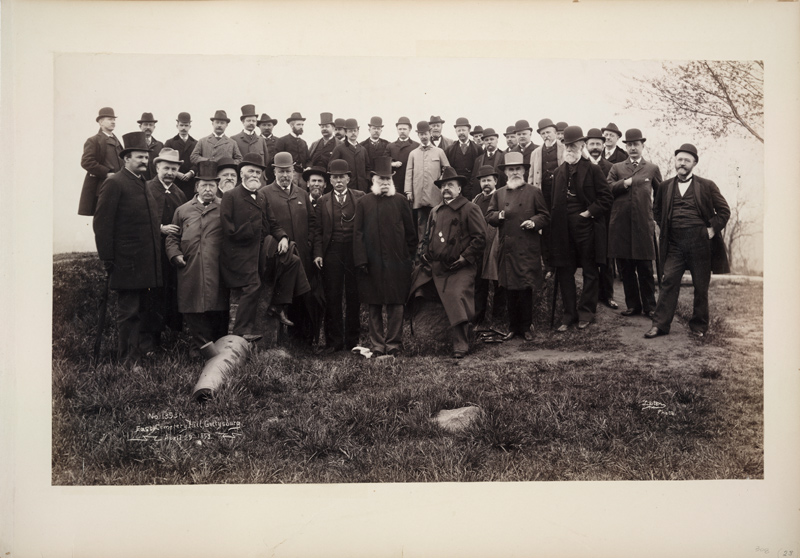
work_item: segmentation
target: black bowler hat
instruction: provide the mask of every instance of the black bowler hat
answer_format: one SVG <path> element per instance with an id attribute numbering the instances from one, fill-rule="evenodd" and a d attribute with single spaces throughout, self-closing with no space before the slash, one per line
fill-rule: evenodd
<path id="1" fill-rule="evenodd" d="M 451 180 L 456 180 L 463 189 L 468 183 L 467 178 L 458 174 L 454 168 L 449 166 L 445 166 L 443 170 L 442 176 L 439 180 L 435 180 L 434 183 L 437 187 L 441 188 L 443 184 Z"/>
<path id="2" fill-rule="evenodd" d="M 538 123 L 537 133 L 541 133 L 542 130 L 549 127 L 552 127 L 557 129 L 557 126 L 553 123 L 551 119 L 547 118 L 540 120 Z"/>
<path id="3" fill-rule="evenodd" d="M 242 114 L 239 120 L 243 120 L 247 117 L 259 117 L 255 109 L 255 105 L 249 104 L 241 107 Z"/>
<path id="4" fill-rule="evenodd" d="M 324 168 L 317 166 L 313 166 L 308 168 L 303 171 L 302 176 L 305 181 L 309 180 L 310 176 L 315 175 L 319 175 L 323 177 L 323 179 L 327 179 L 327 174 Z"/>
<path id="5" fill-rule="evenodd" d="M 479 134 L 484 135 L 484 130 L 481 125 L 476 125 L 474 129 L 470 132 L 470 135 L 475 136 L 473 135 Z"/>
<path id="6" fill-rule="evenodd" d="M 119 154 L 120 158 L 122 158 L 131 151 L 141 151 L 150 152 L 151 148 L 147 146 L 146 137 L 145 133 L 140 131 L 127 133 L 122 136 L 123 143 L 125 147 Z"/>
<path id="7" fill-rule="evenodd" d="M 533 131 L 533 129 L 530 125 L 527 120 L 518 120 L 515 125 L 515 132 L 519 132 L 521 131 L 528 130 Z"/>
<path id="8" fill-rule="evenodd" d="M 615 123 L 611 122 L 613 123 L 609 123 L 606 127 L 601 128 L 601 132 L 610 131 L 614 132 L 615 133 L 621 138 L 623 134 L 622 133 Z"/>
<path id="9" fill-rule="evenodd" d="M 446 122 L 439 116 L 431 116 L 428 122 L 428 124 L 440 123 L 443 124 Z"/>
<path id="10" fill-rule="evenodd" d="M 99 110 L 98 116 L 96 118 L 96 122 L 99 122 L 100 119 L 108 117 L 109 118 L 116 118 L 116 115 L 114 113 L 114 109 L 110 107 L 104 107 Z"/>
<path id="11" fill-rule="evenodd" d="M 586 139 L 582 132 L 582 128 L 578 126 L 568 126 L 564 131 L 563 145 L 568 145 L 576 142 L 581 141 Z"/>
<path id="12" fill-rule="evenodd" d="M 330 124 L 333 125 L 334 123 L 332 113 L 326 112 L 324 112 L 320 114 L 320 120 L 319 125 L 321 126 Z"/>
<path id="13" fill-rule="evenodd" d="M 417 123 L 416 132 L 419 133 L 426 133 L 431 131 L 430 123 L 426 121 L 421 121 Z"/>
<path id="14" fill-rule="evenodd" d="M 625 138 L 622 143 L 630 143 L 640 141 L 643 143 L 647 140 L 643 137 L 640 129 L 633 128 L 625 131 Z"/>
<path id="15" fill-rule="evenodd" d="M 680 149 L 675 150 L 675 155 L 681 152 L 685 152 L 690 154 L 694 156 L 696 162 L 699 162 L 699 157 L 697 149 L 694 145 L 687 143 L 680 145 Z"/>
<path id="16" fill-rule="evenodd" d="M 141 117 L 137 122 L 138 124 L 145 123 L 157 123 L 157 119 L 154 119 L 153 114 L 148 112 L 144 112 Z"/>
<path id="17" fill-rule="evenodd" d="M 221 157 L 217 163 L 216 172 L 219 172 L 226 168 L 230 168 L 238 170 L 238 165 L 233 158 L 229 157 Z"/>
<path id="18" fill-rule="evenodd" d="M 345 174 L 350 176 L 352 174 L 349 168 L 349 165 L 346 160 L 340 159 L 336 159 L 329 162 L 328 170 L 327 174 L 329 179 L 333 175 L 341 175 Z"/>
<path id="19" fill-rule="evenodd" d="M 230 120 L 227 116 L 226 111 L 222 110 L 217 110 L 214 115 L 214 116 L 210 118 L 211 121 L 218 120 L 224 121 L 229 123 L 231 121 Z"/>
<path id="20" fill-rule="evenodd" d="M 400 125 L 405 125 L 409 126 L 410 129 L 412 126 L 410 119 L 404 116 L 399 118 L 395 126 Z"/>
<path id="21" fill-rule="evenodd" d="M 387 156 L 383 156 L 381 157 L 376 157 L 373 162 L 374 169 L 371 171 L 371 175 L 375 175 L 386 178 L 393 176 L 395 174 L 391 166 L 392 158 Z"/>
<path id="22" fill-rule="evenodd" d="M 487 128 L 482 132 L 482 136 L 484 139 L 490 137 L 494 136 L 495 137 L 499 137 L 499 134 L 495 132 L 496 131 L 492 128 Z"/>
<path id="23" fill-rule="evenodd" d="M 344 128 L 347 129 L 358 129 L 359 127 L 357 120 L 354 118 L 349 118 L 345 120 Z"/>
<path id="24" fill-rule="evenodd" d="M 294 112 L 286 121 L 288 125 L 289 124 L 293 121 L 303 121 L 307 120 L 300 115 L 302 114 L 298 112 Z"/>
<path id="25" fill-rule="evenodd" d="M 369 122 L 369 126 L 382 128 L 383 127 L 382 118 L 377 116 L 372 116 Z"/>
<path id="26" fill-rule="evenodd" d="M 516 130 L 515 126 L 508 126 L 505 133 L 504 134 L 505 137 L 511 136 L 515 136 L 516 134 Z"/>
<path id="27" fill-rule="evenodd" d="M 345 126 L 346 120 L 343 118 L 336 118 L 334 122 L 334 127 L 338 129 L 340 128 L 344 128 Z"/>
<path id="28" fill-rule="evenodd" d="M 484 165 L 480 167 L 478 174 L 474 177 L 478 180 L 484 177 L 491 176 L 499 177 L 498 171 L 491 165 Z"/>
<path id="29" fill-rule="evenodd" d="M 270 118 L 268 114 L 264 113 L 262 113 L 262 114 L 258 121 L 257 120 L 257 125 L 259 125 L 263 123 L 271 123 L 274 125 L 278 124 L 277 123 L 277 119 L 274 119 Z"/>
<path id="30" fill-rule="evenodd" d="M 244 156 L 242 160 L 238 165 L 238 170 L 241 171 L 244 166 L 254 166 L 258 167 L 263 170 L 266 168 L 261 155 L 257 153 L 249 153 Z"/>
<path id="31" fill-rule="evenodd" d="M 209 160 L 200 161 L 197 166 L 198 170 L 196 178 L 198 180 L 213 180 L 218 182 L 219 178 L 217 175 L 220 169 L 217 161 Z"/>
<path id="32" fill-rule="evenodd" d="M 561 121 L 557 123 L 556 124 L 556 128 L 557 132 L 562 132 L 568 127 L 568 123 Z"/>
<path id="33" fill-rule="evenodd" d="M 466 117 L 458 117 L 454 125 L 454 128 L 461 126 L 465 126 L 471 129 L 471 125 Z"/>
<path id="34" fill-rule="evenodd" d="M 182 123 L 191 123 L 191 117 L 189 113 L 187 112 L 180 112 L 177 117 L 177 122 Z"/>
<path id="35" fill-rule="evenodd" d="M 585 138 L 586 140 L 591 139 L 598 139 L 604 141 L 605 139 L 602 134 L 601 130 L 597 128 L 593 128 L 588 131 L 588 132 Z"/>

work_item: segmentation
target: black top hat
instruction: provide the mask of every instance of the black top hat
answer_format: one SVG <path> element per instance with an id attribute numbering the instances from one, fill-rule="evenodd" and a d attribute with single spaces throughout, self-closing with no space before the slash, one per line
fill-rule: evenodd
<path id="1" fill-rule="evenodd" d="M 499 175 L 498 171 L 491 165 L 484 165 L 480 167 L 478 174 L 474 177 L 478 180 L 484 177 L 490 176 L 494 176 L 497 178 Z"/>
<path id="2" fill-rule="evenodd" d="M 467 178 L 458 174 L 454 168 L 449 166 L 445 166 L 441 177 L 439 180 L 435 180 L 434 183 L 437 187 L 441 188 L 443 184 L 451 180 L 456 180 L 463 189 L 468 183 Z"/>
<path id="3" fill-rule="evenodd" d="M 123 143 L 125 147 L 119 154 L 120 158 L 122 158 L 127 154 L 133 151 L 143 151 L 150 152 L 151 148 L 147 146 L 145 133 L 140 131 L 127 133 L 122 136 Z"/>
<path id="4" fill-rule="evenodd" d="M 311 175 L 319 175 L 323 177 L 323 179 L 327 179 L 327 173 L 325 169 L 321 167 L 317 166 L 313 166 L 308 168 L 303 171 L 302 176 L 305 181 L 308 181 Z"/>
<path id="5" fill-rule="evenodd" d="M 428 122 L 428 124 L 440 123 L 443 124 L 446 122 L 439 116 L 431 116 Z"/>
<path id="6" fill-rule="evenodd" d="M 330 161 L 327 174 L 329 178 L 332 175 L 341 175 L 343 174 L 352 175 L 352 174 L 349 168 L 349 165 L 346 160 L 340 159 L 336 159 L 331 161 Z"/>
<path id="7" fill-rule="evenodd" d="M 529 163 L 524 163 L 524 157 L 522 153 L 518 151 L 509 151 L 504 154 L 504 162 L 498 166 L 498 170 L 503 170 L 507 167 L 512 166 L 522 166 L 527 169 L 531 166 Z"/>
<path id="8" fill-rule="evenodd" d="M 383 156 L 377 157 L 373 160 L 373 170 L 371 171 L 371 175 L 376 175 L 382 177 L 390 177 L 394 175 L 394 172 L 391 166 L 392 158 L 387 156 Z"/>
<path id="9" fill-rule="evenodd" d="M 330 124 L 333 125 L 334 123 L 332 113 L 326 112 L 324 112 L 320 114 L 320 120 L 319 125 L 321 126 Z"/>
<path id="10" fill-rule="evenodd" d="M 344 128 L 345 126 L 346 120 L 343 118 L 336 118 L 334 122 L 334 127 L 337 128 Z"/>
<path id="11" fill-rule="evenodd" d="M 400 125 L 406 125 L 410 128 L 412 125 L 409 118 L 404 116 L 399 118 L 395 126 Z"/>
<path id="12" fill-rule="evenodd" d="M 114 109 L 110 107 L 104 107 L 99 110 L 98 116 L 96 118 L 96 122 L 99 122 L 100 119 L 108 117 L 111 118 L 116 118 L 116 115 L 114 113 Z"/>
<path id="13" fill-rule="evenodd" d="M 243 120 L 247 117 L 259 117 L 255 109 L 255 105 L 249 104 L 241 107 L 242 114 L 239 120 Z"/>
<path id="14" fill-rule="evenodd" d="M 239 172 L 245 166 L 254 166 L 258 167 L 263 170 L 266 168 L 261 155 L 257 153 L 247 153 L 243 158 L 241 162 L 239 163 L 238 168 Z"/>
<path id="15" fill-rule="evenodd" d="M 610 131 L 614 132 L 615 133 L 620 137 L 622 137 L 622 133 L 619 129 L 616 124 L 612 122 L 613 123 L 609 123 L 606 127 L 601 128 L 601 132 Z"/>
<path id="16" fill-rule="evenodd" d="M 191 118 L 190 113 L 186 112 L 180 112 L 177 117 L 177 122 L 182 123 L 191 123 Z"/>
<path id="17" fill-rule="evenodd" d="M 262 114 L 258 121 L 257 120 L 257 125 L 259 125 L 263 123 L 271 123 L 274 125 L 278 124 L 277 123 L 277 119 L 274 119 L 270 118 L 268 114 L 264 113 L 262 113 Z"/>
<path id="18" fill-rule="evenodd" d="M 209 159 L 198 162 L 197 167 L 197 173 L 196 180 L 210 180 L 219 181 L 217 174 L 219 171 L 219 167 L 218 162 Z"/>
<path id="19" fill-rule="evenodd" d="M 622 143 L 630 143 L 638 141 L 645 142 L 646 138 L 642 137 L 642 133 L 641 130 L 634 128 L 625 131 L 625 138 Z"/>
<path id="20" fill-rule="evenodd" d="M 454 127 L 465 126 L 469 128 L 471 128 L 471 126 L 467 118 L 465 117 L 458 117 L 454 125 Z"/>
<path id="21" fill-rule="evenodd" d="M 426 133 L 431 131 L 430 124 L 429 122 L 425 121 L 421 121 L 417 123 L 416 132 L 419 133 Z"/>
<path id="22" fill-rule="evenodd" d="M 301 113 L 297 112 L 293 112 L 291 116 L 286 120 L 287 124 L 289 124 L 293 121 L 305 121 L 306 119 L 301 116 Z"/>
<path id="23" fill-rule="evenodd" d="M 372 116 L 369 122 L 369 126 L 379 127 L 383 128 L 382 118 L 377 116 Z"/>
<path id="24" fill-rule="evenodd" d="M 496 131 L 492 128 L 485 128 L 487 129 L 483 130 L 482 136 L 484 139 L 490 137 L 494 136 L 495 137 L 499 137 L 499 134 L 495 132 Z"/>
<path id="25" fill-rule="evenodd" d="M 586 139 L 582 132 L 582 128 L 578 126 L 568 126 L 564 131 L 564 136 L 563 141 L 564 145 L 568 145 L 574 143 L 578 141 L 582 141 Z"/>
<path id="26" fill-rule="evenodd" d="M 699 157 L 697 149 L 693 144 L 685 143 L 680 146 L 674 153 L 676 156 L 680 152 L 685 152 L 690 154 L 694 156 L 696 162 L 699 162 Z"/>
<path id="27" fill-rule="evenodd" d="M 355 129 L 359 128 L 357 120 L 354 118 L 349 118 L 345 120 L 344 128 L 347 129 Z"/>
<path id="28" fill-rule="evenodd" d="M 224 121 L 229 123 L 231 121 L 230 120 L 227 116 L 226 111 L 222 110 L 217 110 L 214 115 L 214 116 L 210 118 L 211 121 L 218 120 Z"/>
<path id="29" fill-rule="evenodd" d="M 551 119 L 547 118 L 540 120 L 538 123 L 537 133 L 541 133 L 542 130 L 549 127 L 552 127 L 557 129 L 556 125 L 553 123 Z"/>
<path id="30" fill-rule="evenodd" d="M 469 133 L 474 136 L 474 135 L 479 134 L 484 135 L 484 130 L 481 125 L 476 125 L 474 129 Z"/>
<path id="31" fill-rule="evenodd" d="M 533 131 L 533 129 L 530 125 L 527 120 L 518 120 L 515 124 L 515 132 L 519 132 L 521 131 L 528 130 Z"/>
<path id="32" fill-rule="evenodd" d="M 516 135 L 516 130 L 515 126 L 508 126 L 505 133 L 504 134 L 505 137 L 512 136 Z"/>
<path id="33" fill-rule="evenodd" d="M 219 172 L 226 168 L 230 168 L 238 170 L 238 165 L 235 160 L 230 157 L 221 157 L 217 163 L 216 172 Z"/>
<path id="34" fill-rule="evenodd" d="M 557 123 L 556 124 L 556 129 L 558 132 L 562 132 L 568 127 L 568 123 L 561 121 Z"/>
<path id="35" fill-rule="evenodd" d="M 154 119 L 153 114 L 148 112 L 143 112 L 140 119 L 136 121 L 139 124 L 147 122 L 148 123 L 157 123 L 157 119 Z"/>
<path id="36" fill-rule="evenodd" d="M 600 129 L 596 128 L 591 128 L 588 132 L 585 138 L 586 140 L 593 139 L 605 140 Z"/>

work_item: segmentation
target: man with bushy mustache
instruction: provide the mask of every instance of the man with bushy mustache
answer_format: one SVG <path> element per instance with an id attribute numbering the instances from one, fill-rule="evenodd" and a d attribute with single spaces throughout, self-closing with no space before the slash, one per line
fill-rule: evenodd
<path id="1" fill-rule="evenodd" d="M 218 161 L 217 168 L 217 174 L 218 182 L 216 194 L 217 198 L 222 198 L 224 193 L 234 188 L 238 182 L 238 165 L 231 157 L 224 157 Z"/>

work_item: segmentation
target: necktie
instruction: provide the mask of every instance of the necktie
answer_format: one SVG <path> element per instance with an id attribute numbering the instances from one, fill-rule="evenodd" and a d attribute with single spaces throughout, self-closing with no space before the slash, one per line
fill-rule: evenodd
<path id="1" fill-rule="evenodd" d="M 636 168 L 637 168 L 639 163 L 637 162 L 639 161 L 633 161 L 632 163 L 635 169 Z"/>
<path id="2" fill-rule="evenodd" d="M 339 204 L 339 205 L 343 205 L 344 201 L 344 195 L 336 194 L 337 200 Z"/>
<path id="3" fill-rule="evenodd" d="M 465 144 L 461 144 L 461 150 L 462 154 L 466 154 L 467 149 L 467 145 Z"/>

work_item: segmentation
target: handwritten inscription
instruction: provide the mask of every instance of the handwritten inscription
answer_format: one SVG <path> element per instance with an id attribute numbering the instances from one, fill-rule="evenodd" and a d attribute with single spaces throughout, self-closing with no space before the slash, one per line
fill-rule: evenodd
<path id="1" fill-rule="evenodd" d="M 147 418 L 151 421 L 156 421 L 151 424 L 137 425 L 130 434 L 129 441 L 137 442 L 210 440 L 215 439 L 230 439 L 242 436 L 242 421 L 213 418 L 197 420 L 188 419 L 178 412 L 168 411 L 161 411 L 154 413 L 148 413 Z"/>

